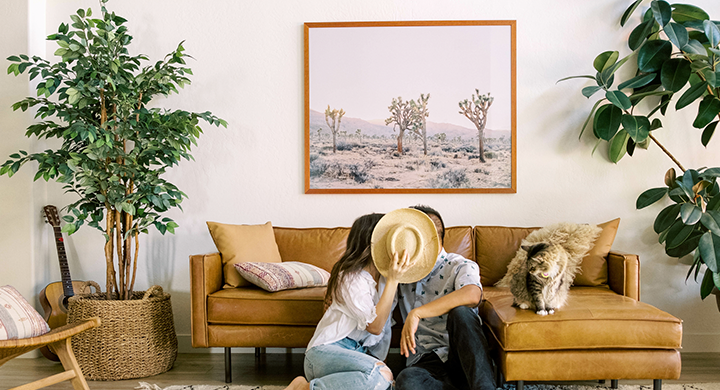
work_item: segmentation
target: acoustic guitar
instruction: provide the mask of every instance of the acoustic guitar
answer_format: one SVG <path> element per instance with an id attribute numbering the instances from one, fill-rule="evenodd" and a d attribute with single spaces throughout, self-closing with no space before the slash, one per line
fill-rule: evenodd
<path id="1" fill-rule="evenodd" d="M 61 282 L 54 282 L 49 284 L 40 292 L 39 297 L 41 305 L 44 311 L 44 318 L 51 329 L 66 325 L 67 321 L 67 311 L 69 298 L 73 296 L 75 291 L 84 288 L 84 282 L 72 280 L 65 250 L 64 242 L 60 224 L 60 220 L 57 208 L 51 205 L 43 207 L 46 222 L 53 227 L 55 241 L 59 262 L 61 274 Z M 39 349 L 45 357 L 53 361 L 59 361 L 58 356 L 47 347 Z"/>

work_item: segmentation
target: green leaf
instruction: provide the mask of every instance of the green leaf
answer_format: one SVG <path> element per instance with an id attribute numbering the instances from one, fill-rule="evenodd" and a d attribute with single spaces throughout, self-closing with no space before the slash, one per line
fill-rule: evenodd
<path id="1" fill-rule="evenodd" d="M 75 232 L 76 230 L 76 228 L 74 224 L 67 224 L 62 227 L 61 231 L 69 235 Z"/>
<path id="2" fill-rule="evenodd" d="M 622 92 L 618 90 L 619 91 L 606 91 L 606 98 L 612 103 L 619 108 L 626 110 L 630 109 L 632 105 L 631 104 L 630 100 L 627 95 Z"/>
<path id="3" fill-rule="evenodd" d="M 636 0 L 631 6 L 626 9 L 626 10 L 623 14 L 620 22 L 621 26 L 624 26 L 628 19 L 637 8 L 642 2 L 644 0 Z"/>
<path id="4" fill-rule="evenodd" d="M 648 74 L 643 74 L 639 75 L 620 84 L 617 88 L 620 90 L 628 88 L 638 88 L 643 87 L 647 85 L 655 79 L 656 75 L 657 74 L 652 73 Z"/>
<path id="5" fill-rule="evenodd" d="M 698 115 L 692 125 L 696 128 L 703 128 L 709 124 L 720 112 L 720 100 L 711 95 L 704 97 L 699 106 Z"/>
<path id="6" fill-rule="evenodd" d="M 669 228 L 677 218 L 680 212 L 681 204 L 674 204 L 663 209 L 658 215 L 655 220 L 653 227 L 654 231 L 659 234 Z"/>
<path id="7" fill-rule="evenodd" d="M 82 18 L 86 17 L 85 16 L 85 10 L 83 9 L 78 9 L 77 14 Z"/>
<path id="8" fill-rule="evenodd" d="M 560 83 L 559 82 L 571 79 L 582 78 L 593 79 L 591 80 L 597 81 L 595 77 L 594 76 L 586 75 L 580 75 L 578 76 L 571 76 L 563 78 L 557 81 L 556 83 Z"/>
<path id="9" fill-rule="evenodd" d="M 601 105 L 602 100 L 598 100 L 594 105 L 586 120 L 581 128 L 580 135 L 579 133 L 579 138 L 582 137 L 582 133 L 583 135 L 585 129 L 590 121 L 594 116 L 595 111 L 599 105 L 600 103 Z M 225 122 L 224 126 L 227 127 L 227 123 Z"/>
<path id="10" fill-rule="evenodd" d="M 595 59 L 593 65 L 597 72 L 601 72 L 613 65 L 619 57 L 619 51 L 607 51 L 598 55 Z"/>
<path id="11" fill-rule="evenodd" d="M 638 198 L 636 202 L 636 208 L 641 209 L 653 204 L 663 198 L 667 194 L 668 190 L 666 187 L 661 187 L 659 188 L 655 188 L 649 189 L 643 192 Z"/>
<path id="12" fill-rule="evenodd" d="M 589 98 L 598 91 L 602 89 L 601 87 L 597 86 L 589 86 L 582 89 L 582 93 L 585 97 Z"/>
<path id="13" fill-rule="evenodd" d="M 703 25 L 705 34 L 709 41 L 711 47 L 717 47 L 720 42 L 720 30 L 716 24 L 708 20 L 704 20 Z"/>
<path id="14" fill-rule="evenodd" d="M 649 133 L 651 124 L 647 117 L 641 116 L 623 115 L 621 120 L 624 129 L 630 136 L 634 142 L 639 143 L 643 141 L 648 138 Z"/>
<path id="15" fill-rule="evenodd" d="M 649 20 L 642 23 L 635 27 L 631 33 L 628 39 L 628 44 L 629 48 L 633 51 L 637 50 L 652 32 L 655 25 L 654 20 Z"/>
<path id="16" fill-rule="evenodd" d="M 699 242 L 698 248 L 703 261 L 712 272 L 716 273 L 719 271 L 720 261 L 720 237 L 710 232 L 705 232 Z"/>
<path id="17" fill-rule="evenodd" d="M 671 248 L 666 248 L 666 254 L 671 257 L 680 258 L 689 254 L 696 250 L 699 242 L 702 235 L 699 231 L 693 231 L 688 238 L 679 245 L 675 247 Z"/>
<path id="18" fill-rule="evenodd" d="M 720 211 L 713 210 L 709 210 L 702 214 L 701 222 L 708 230 L 716 235 L 720 236 Z"/>
<path id="19" fill-rule="evenodd" d="M 681 24 L 688 21 L 705 20 L 709 19 L 709 15 L 705 11 L 698 7 L 686 4 L 673 4 L 672 6 L 674 9 L 672 13 L 672 19 Z"/>
<path id="20" fill-rule="evenodd" d="M 666 244 L 666 253 L 667 249 L 671 249 L 679 246 L 689 237 L 695 227 L 690 225 L 685 225 L 681 220 L 677 220 L 670 228 L 667 235 Z"/>
<path id="21" fill-rule="evenodd" d="M 707 69 L 702 69 L 701 72 L 707 82 L 710 86 L 714 88 L 718 86 L 718 76 L 716 72 L 712 71 L 712 69 L 706 68 Z"/>
<path id="22" fill-rule="evenodd" d="M 663 27 L 671 20 L 672 14 L 672 10 L 670 6 L 667 2 L 663 1 L 654 0 L 651 4 L 651 8 L 653 12 L 655 19 L 660 26 Z"/>
<path id="23" fill-rule="evenodd" d="M 681 206 L 681 213 L 680 213 L 682 221 L 687 225 L 694 225 L 699 222 L 703 214 L 702 210 L 698 207 L 691 203 L 686 203 Z"/>
<path id="24" fill-rule="evenodd" d="M 708 267 L 704 274 L 703 280 L 702 280 L 700 288 L 700 295 L 703 300 L 709 296 L 712 292 L 713 288 L 715 284 L 713 278 L 714 280 L 714 273 Z"/>
<path id="25" fill-rule="evenodd" d="M 703 95 L 707 91 L 708 83 L 704 81 L 688 88 L 678 100 L 675 107 L 677 111 L 687 106 Z"/>
<path id="26" fill-rule="evenodd" d="M 650 128 L 650 131 L 652 131 L 662 127 L 662 122 L 660 119 L 656 118 L 652 121 Z M 647 149 L 646 147 L 645 149 Z"/>
<path id="27" fill-rule="evenodd" d="M 638 66 L 640 71 L 648 73 L 657 71 L 657 70 L 661 69 L 663 63 L 668 59 L 669 59 L 672 51 L 672 45 L 670 42 L 661 40 L 654 40 L 646 43 L 638 52 Z"/>
<path id="28" fill-rule="evenodd" d="M 669 40 L 677 47 L 681 49 L 687 45 L 689 40 L 689 35 L 685 27 L 679 24 L 675 23 L 669 23 L 664 30 Z"/>
<path id="29" fill-rule="evenodd" d="M 683 51 L 690 54 L 703 55 L 707 55 L 707 51 L 700 41 L 694 39 L 690 39 L 687 44 L 683 47 L 680 49 Z"/>
<path id="30" fill-rule="evenodd" d="M 701 137 L 701 141 L 703 145 L 703 146 L 708 147 L 707 146 L 711 139 L 718 124 L 718 120 L 714 122 L 710 123 L 704 130 Z"/>
<path id="31" fill-rule="evenodd" d="M 613 138 L 608 151 L 608 155 L 611 162 L 616 163 L 626 154 L 627 149 L 627 142 L 630 137 L 628 133 L 622 128 Z M 618 108 L 613 106 L 611 107 Z"/>
<path id="32" fill-rule="evenodd" d="M 616 134 L 620 125 L 622 116 L 622 110 L 614 105 L 610 104 L 602 106 L 597 110 L 593 124 L 594 134 L 599 138 L 608 141 Z"/>
<path id="33" fill-rule="evenodd" d="M 690 62 L 684 59 L 669 59 L 662 65 L 661 76 L 661 81 L 664 88 L 671 91 L 676 92 L 680 91 L 685 85 L 687 83 L 692 72 Z"/>

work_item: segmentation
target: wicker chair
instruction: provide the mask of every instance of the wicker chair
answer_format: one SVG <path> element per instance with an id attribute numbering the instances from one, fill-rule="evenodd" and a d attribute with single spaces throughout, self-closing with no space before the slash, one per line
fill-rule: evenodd
<path id="1" fill-rule="evenodd" d="M 4 340 L 0 342 L 0 366 L 12 359 L 25 353 L 47 345 L 57 354 L 63 366 L 66 371 L 15 388 L 10 390 L 29 390 L 43 388 L 66 380 L 70 380 L 75 390 L 89 390 L 87 383 L 76 360 L 71 347 L 71 337 L 77 334 L 100 325 L 100 319 L 96 317 L 59 327 L 41 336 L 22 339 Z"/>

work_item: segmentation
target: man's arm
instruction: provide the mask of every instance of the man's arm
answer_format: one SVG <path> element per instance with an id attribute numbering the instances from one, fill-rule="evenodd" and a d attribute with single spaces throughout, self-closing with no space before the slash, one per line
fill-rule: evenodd
<path id="1" fill-rule="evenodd" d="M 400 345 L 401 354 L 409 358 L 410 352 L 415 355 L 416 351 L 415 335 L 420 319 L 444 315 L 456 307 L 463 306 L 474 308 L 478 306 L 482 299 L 482 289 L 476 285 L 466 285 L 460 289 L 443 296 L 415 309 L 411 310 L 408 314 L 403 327 Z"/>

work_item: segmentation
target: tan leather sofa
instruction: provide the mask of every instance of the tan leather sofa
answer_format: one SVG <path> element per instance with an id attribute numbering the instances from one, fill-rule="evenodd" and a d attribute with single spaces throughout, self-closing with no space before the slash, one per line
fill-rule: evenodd
<path id="1" fill-rule="evenodd" d="M 612 386 L 616 388 L 618 379 L 653 379 L 655 388 L 660 389 L 662 379 L 678 379 L 681 364 L 679 351 L 682 335 L 682 321 L 639 300 L 639 256 L 611 252 L 597 271 L 607 274 L 607 284 L 594 287 L 572 287 L 567 305 L 553 315 L 540 316 L 529 310 L 520 310 L 512 306 L 512 297 L 507 288 L 492 287 L 504 274 L 520 243 L 534 228 L 459 226 L 446 228 L 445 247 L 448 252 L 458 253 L 479 263 L 484 290 L 484 299 L 479 309 L 490 342 L 494 347 L 494 359 L 503 378 L 508 381 L 516 381 L 520 390 L 526 381 L 613 380 Z M 253 286 L 223 289 L 222 261 L 219 253 L 190 256 L 192 347 L 224 347 L 226 354 L 226 381 L 230 381 L 230 347 L 270 347 L 303 348 L 307 345 L 323 312 L 324 288 L 310 288 L 270 293 Z M 308 228 L 304 229 L 273 227 L 282 261 L 302 261 L 329 270 L 344 250 L 349 228 Z M 393 347 L 397 345 L 397 328 L 393 335 Z"/>

